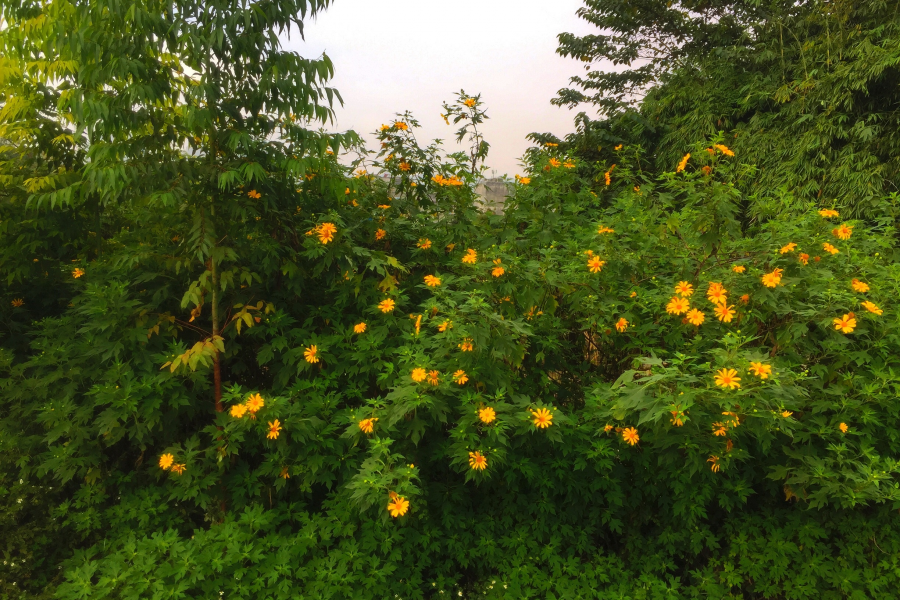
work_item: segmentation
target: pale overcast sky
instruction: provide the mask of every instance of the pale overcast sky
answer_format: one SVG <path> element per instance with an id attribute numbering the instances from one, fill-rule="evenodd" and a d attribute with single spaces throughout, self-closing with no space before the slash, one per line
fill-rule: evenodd
<path id="1" fill-rule="evenodd" d="M 416 133 L 420 143 L 439 137 L 448 151 L 456 150 L 452 126 L 446 126 L 440 115 L 443 100 L 451 101 L 460 88 L 471 94 L 481 93 L 490 118 L 482 129 L 492 147 L 486 163 L 500 175 L 521 173 L 518 160 L 529 145 L 524 136 L 533 131 L 563 135 L 574 130 L 572 119 L 578 111 L 551 106 L 550 101 L 574 74 L 584 73 L 583 63 L 556 55 L 557 35 L 562 32 L 591 33 L 594 28 L 574 15 L 582 0 L 455 0 L 451 3 L 434 0 L 336 0 L 318 19 L 305 23 L 305 42 L 294 35 L 284 46 L 310 59 L 325 51 L 335 64 L 335 76 L 332 82 L 344 98 L 344 107 L 337 107 L 337 130 L 355 129 L 375 147 L 373 132 L 383 123 L 390 123 L 395 113 L 409 109 L 423 126 Z"/>

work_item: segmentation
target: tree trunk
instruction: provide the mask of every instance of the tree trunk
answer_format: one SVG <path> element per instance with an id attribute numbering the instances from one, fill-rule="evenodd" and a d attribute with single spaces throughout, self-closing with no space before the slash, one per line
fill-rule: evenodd
<path id="1" fill-rule="evenodd" d="M 218 276 L 216 266 L 215 257 L 210 257 L 210 266 L 212 282 L 212 299 L 211 303 L 212 323 L 212 334 L 214 339 L 220 334 L 219 329 L 218 306 Z M 217 412 L 223 412 L 224 409 L 222 403 L 221 375 L 220 352 L 216 350 L 214 356 L 214 388 L 215 408 Z"/>

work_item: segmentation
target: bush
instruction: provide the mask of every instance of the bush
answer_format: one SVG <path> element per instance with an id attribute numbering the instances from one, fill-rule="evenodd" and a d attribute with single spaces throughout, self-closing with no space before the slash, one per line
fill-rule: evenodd
<path id="1" fill-rule="evenodd" d="M 898 498 L 894 398 L 897 328 L 890 301 L 899 286 L 889 214 L 882 223 L 845 222 L 825 208 L 790 198 L 744 198 L 730 182 L 748 168 L 717 140 L 698 145 L 680 168 L 656 177 L 634 170 L 641 148 L 621 148 L 616 168 L 586 164 L 545 147 L 500 214 L 478 212 L 470 164 L 416 146 L 408 115 L 380 131 L 384 152 L 347 179 L 336 161 L 289 194 L 258 185 L 235 188 L 218 275 L 219 306 L 232 306 L 212 337 L 208 302 L 213 280 L 208 264 L 188 259 L 192 230 L 177 207 L 135 218 L 76 279 L 73 306 L 62 316 L 41 321 L 29 358 L 8 368 L 6 440 L 17 440 L 24 472 L 65 485 L 70 495 L 55 511 L 67 532 L 87 540 L 67 563 L 59 598 L 155 595 L 267 597 L 427 597 L 458 592 L 475 597 L 785 597 L 871 595 L 896 586 L 898 540 L 891 527 Z M 213 359 L 218 352 L 223 393 L 216 411 Z M 29 435 L 11 434 L 23 422 Z"/>

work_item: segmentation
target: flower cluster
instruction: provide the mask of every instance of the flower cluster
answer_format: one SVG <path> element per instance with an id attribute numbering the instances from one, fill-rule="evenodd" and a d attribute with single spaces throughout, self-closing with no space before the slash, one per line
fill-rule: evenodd
<path id="1" fill-rule="evenodd" d="M 443 187 L 444 186 L 450 186 L 459 187 L 465 184 L 456 176 L 452 176 L 448 178 L 443 177 L 443 176 L 439 174 L 432 177 L 432 181 Z"/>
<path id="2" fill-rule="evenodd" d="M 183 474 L 186 469 L 186 465 L 182 463 L 180 464 L 174 462 L 174 455 L 170 453 L 164 453 L 159 460 L 159 466 L 164 470 L 170 470 L 178 475 Z"/>
<path id="3" fill-rule="evenodd" d="M 332 223 L 326 222 L 318 225 L 313 229 L 307 232 L 307 235 L 317 235 L 318 239 L 323 245 L 328 243 L 333 240 L 338 228 Z"/>

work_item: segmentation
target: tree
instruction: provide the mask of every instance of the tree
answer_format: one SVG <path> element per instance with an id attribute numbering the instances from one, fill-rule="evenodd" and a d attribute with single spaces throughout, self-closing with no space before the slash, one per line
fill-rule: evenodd
<path id="1" fill-rule="evenodd" d="M 611 158 L 597 149 L 628 141 L 648 148 L 648 160 L 664 169 L 671 168 L 692 142 L 725 131 L 736 149 L 759 169 L 742 183 L 748 194 L 770 195 L 783 186 L 803 198 L 838 200 L 839 205 L 856 215 L 873 215 L 875 199 L 898 189 L 897 149 L 891 133 L 898 121 L 895 79 L 900 52 L 897 43 L 898 14 L 891 2 L 650 2 L 628 3 L 589 1 L 578 14 L 602 30 L 602 34 L 581 37 L 561 33 L 558 53 L 588 61 L 607 61 L 627 67 L 623 70 L 590 71 L 586 77 L 572 78 L 576 88 L 561 90 L 554 103 L 571 106 L 589 102 L 605 116 L 599 123 L 582 114 L 580 132 L 569 140 L 589 156 Z"/>

